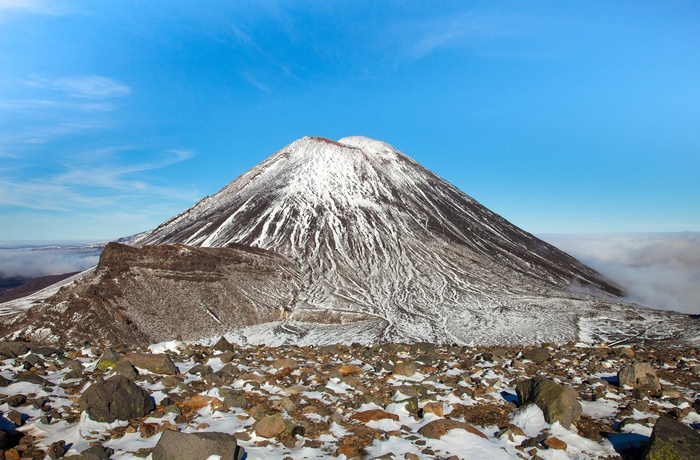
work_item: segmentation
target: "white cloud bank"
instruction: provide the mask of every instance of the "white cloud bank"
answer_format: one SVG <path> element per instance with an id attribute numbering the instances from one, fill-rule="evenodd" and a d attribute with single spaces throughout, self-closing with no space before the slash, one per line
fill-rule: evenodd
<path id="1" fill-rule="evenodd" d="M 543 239 L 551 243 L 600 272 L 624 288 L 627 293 L 627 300 L 650 307 L 687 313 L 700 314 L 700 233 L 655 233 L 645 234 L 574 235 L 569 234 L 539 235 Z M 0 243 L 0 277 L 32 277 L 83 270 L 97 263 L 100 249 L 92 248 L 59 247 L 52 249 L 35 250 L 37 245 L 12 245 L 8 243 Z"/>
<path id="2" fill-rule="evenodd" d="M 595 269 L 624 288 L 627 293 L 627 300 L 649 307 L 695 314 L 700 314 L 700 232 L 676 233 L 622 234 L 578 235 L 559 234 L 539 235 L 544 240 L 554 245 Z"/>
<path id="3" fill-rule="evenodd" d="M 0 243 L 0 278 L 28 278 L 81 271 L 97 264 L 102 248 L 101 246 L 90 246 L 82 247 L 58 245 L 54 243 L 47 242 L 42 244 L 20 244 Z"/>

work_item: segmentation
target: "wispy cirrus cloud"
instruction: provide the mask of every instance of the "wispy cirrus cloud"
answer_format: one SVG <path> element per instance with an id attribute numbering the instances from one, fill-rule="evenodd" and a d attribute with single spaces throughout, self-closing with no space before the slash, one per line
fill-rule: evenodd
<path id="1" fill-rule="evenodd" d="M 427 18 L 423 20 L 400 23 L 392 27 L 392 35 L 396 37 L 403 37 L 398 40 L 402 49 L 398 56 L 402 59 L 411 60 L 420 60 L 439 50 L 470 46 L 478 48 L 489 42 L 500 39 L 512 37 L 522 37 L 545 24 L 544 19 L 514 14 L 486 12 L 473 10 L 464 12 L 462 14 Z"/>
<path id="2" fill-rule="evenodd" d="M 16 12 L 39 13 L 51 13 L 56 11 L 55 7 L 52 7 L 50 3 L 42 0 L 0 0 L 0 12 Z"/>
<path id="3" fill-rule="evenodd" d="M 80 75 L 82 76 L 65 77 L 53 79 L 41 78 L 34 78 L 26 82 L 28 85 L 62 92 L 69 96 L 84 99 L 105 99 L 128 96 L 132 93 L 131 87 L 107 77 L 96 75 Z"/>
<path id="4" fill-rule="evenodd" d="M 115 147 L 83 153 L 79 156 L 60 158 L 51 169 L 51 173 L 42 175 L 28 174 L 20 169 L 0 174 L 0 205 L 9 205 L 21 208 L 49 211 L 68 212 L 94 208 L 107 208 L 118 209 L 128 203 L 141 201 L 145 193 L 149 196 L 149 200 L 156 201 L 160 199 L 193 201 L 201 196 L 198 191 L 180 187 L 158 185 L 154 179 L 145 174 L 186 160 L 195 153 L 188 150 L 166 150 L 153 160 L 152 151 L 149 157 L 151 161 L 129 161 L 128 154 L 140 151 L 133 147 Z"/>

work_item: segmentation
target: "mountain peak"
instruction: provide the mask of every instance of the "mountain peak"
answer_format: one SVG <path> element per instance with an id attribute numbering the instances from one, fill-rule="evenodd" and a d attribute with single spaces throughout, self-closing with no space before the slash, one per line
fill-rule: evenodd
<path id="1" fill-rule="evenodd" d="M 58 315 L 86 310 L 110 319 L 102 325 L 111 332 L 115 320 L 126 326 L 117 334 L 123 341 L 143 337 L 159 341 L 180 337 L 197 340 L 203 334 L 240 333 L 256 342 L 275 343 L 287 340 L 300 344 L 347 342 L 415 342 L 489 344 L 560 342 L 572 340 L 605 341 L 620 337 L 654 336 L 656 325 L 664 324 L 659 336 L 668 337 L 687 332 L 699 335 L 683 316 L 642 310 L 610 300 L 622 294 L 619 288 L 570 256 L 503 219 L 388 144 L 355 135 L 335 141 L 307 136 L 285 147 L 223 188 L 134 242 L 135 248 L 109 245 L 93 278 L 48 303 L 49 308 L 12 325 L 15 329 L 44 331 L 42 324 L 63 324 L 46 316 L 49 310 Z"/>
<path id="2" fill-rule="evenodd" d="M 290 308 L 297 312 L 322 309 L 377 315 L 390 322 L 391 336 L 405 339 L 415 325 L 402 325 L 397 321 L 396 312 L 422 319 L 427 332 L 415 337 L 433 337 L 448 326 L 433 324 L 431 309 L 438 307 L 464 312 L 464 318 L 471 317 L 470 307 L 484 301 L 475 299 L 489 292 L 506 291 L 512 293 L 547 295 L 567 292 L 570 284 L 586 286 L 591 290 L 617 295 L 621 290 L 589 268 L 550 245 L 519 229 L 386 143 L 365 137 L 353 136 L 334 141 L 316 137 L 304 137 L 283 148 L 215 194 L 157 228 L 139 242 L 143 245 L 175 243 L 206 247 L 222 247 L 232 244 L 247 245 L 271 251 L 300 262 L 309 284 Z"/>

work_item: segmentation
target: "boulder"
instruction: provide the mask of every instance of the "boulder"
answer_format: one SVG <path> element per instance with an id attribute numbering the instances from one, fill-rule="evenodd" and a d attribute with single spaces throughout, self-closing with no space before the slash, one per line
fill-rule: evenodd
<path id="1" fill-rule="evenodd" d="M 582 406 L 577 399 L 577 393 L 572 387 L 556 383 L 552 380 L 541 377 L 537 377 L 528 380 L 524 380 L 518 383 L 516 389 L 517 395 L 522 405 L 533 403 L 537 405 L 543 412 L 545 419 L 548 423 L 553 423 L 557 421 L 565 428 L 569 428 L 572 422 L 579 419 L 582 412 Z"/>
<path id="2" fill-rule="evenodd" d="M 396 375 L 409 376 L 407 377 L 413 376 L 416 372 L 416 367 L 414 363 L 410 361 L 403 361 L 405 362 L 400 362 L 394 365 L 392 369 L 392 373 Z"/>
<path id="3" fill-rule="evenodd" d="M 428 438 L 439 439 L 450 430 L 455 429 L 463 429 L 475 435 L 486 439 L 488 437 L 470 424 L 451 419 L 438 419 L 430 422 L 419 429 L 418 433 Z"/>
<path id="4" fill-rule="evenodd" d="M 33 353 L 41 355 L 45 357 L 48 357 L 52 355 L 59 355 L 63 352 L 60 348 L 50 346 L 36 345 L 30 345 L 30 348 Z"/>
<path id="5" fill-rule="evenodd" d="M 29 350 L 25 342 L 17 341 L 10 341 L 6 342 L 0 342 L 0 356 L 8 358 L 15 358 L 22 355 L 26 354 Z"/>
<path id="6" fill-rule="evenodd" d="M 146 415 L 155 409 L 155 404 L 153 399 L 149 394 L 130 379 L 120 375 L 116 375 L 100 383 L 95 383 L 86 390 L 80 398 L 79 403 L 81 410 L 85 410 L 92 420 L 103 422 L 112 422 L 116 420 L 128 420 Z"/>
<path id="7" fill-rule="evenodd" d="M 218 351 L 222 352 L 233 351 L 235 350 L 234 346 L 224 337 L 223 336 L 210 348 L 214 351 Z"/>
<path id="8" fill-rule="evenodd" d="M 535 363 L 541 363 L 549 359 L 551 355 L 550 354 L 547 348 L 543 347 L 538 347 L 524 353 L 522 357 Z"/>
<path id="9" fill-rule="evenodd" d="M 152 460 L 205 460 L 213 456 L 222 460 L 240 460 L 246 457 L 243 447 L 237 445 L 236 438 L 231 434 L 219 432 L 208 432 L 188 434 L 170 430 L 164 430 L 152 453 Z"/>
<path id="10" fill-rule="evenodd" d="M 49 447 L 46 452 L 46 459 L 57 460 L 63 457 L 66 450 L 66 444 L 64 440 L 60 440 L 52 443 Z"/>
<path id="11" fill-rule="evenodd" d="M 114 372 L 119 375 L 121 375 L 130 379 L 135 379 L 138 375 L 137 371 L 133 366 L 130 361 L 126 360 L 121 360 L 114 368 Z"/>
<path id="12" fill-rule="evenodd" d="M 645 453 L 644 458 L 649 460 L 664 459 L 700 459 L 700 434 L 694 430 L 682 423 L 665 416 L 660 416 L 654 427 Z"/>
<path id="13" fill-rule="evenodd" d="M 270 416 L 264 417 L 254 424 L 254 429 L 257 435 L 267 438 L 271 438 L 280 434 L 284 431 L 286 427 L 282 415 L 278 413 Z"/>
<path id="14" fill-rule="evenodd" d="M 73 455 L 62 457 L 63 460 L 108 460 L 114 452 L 111 448 L 107 448 L 97 445 L 99 446 L 94 446 L 82 451 L 79 455 Z"/>
<path id="15" fill-rule="evenodd" d="M 112 349 L 107 349 L 102 355 L 96 364 L 96 369 L 106 371 L 114 368 L 120 360 L 121 356 Z"/>
<path id="16" fill-rule="evenodd" d="M 376 421 L 385 419 L 389 419 L 395 421 L 399 421 L 399 416 L 395 414 L 387 412 L 383 410 L 379 409 L 371 409 L 353 414 L 350 418 L 352 420 L 356 420 L 365 423 L 372 421 Z"/>
<path id="17" fill-rule="evenodd" d="M 294 370 L 292 369 L 297 369 L 299 366 L 297 362 L 293 359 L 289 358 L 280 358 L 273 362 L 272 365 L 275 369 L 281 369 L 288 368 Z"/>
<path id="18" fill-rule="evenodd" d="M 178 370 L 169 356 L 165 354 L 137 353 L 126 353 L 122 359 L 129 361 L 134 366 L 138 368 L 145 369 L 152 373 L 164 375 L 178 375 Z"/>
<path id="19" fill-rule="evenodd" d="M 619 384 L 621 387 L 626 386 L 637 389 L 646 390 L 657 393 L 661 390 L 661 385 L 654 369 L 649 363 L 643 362 L 634 362 L 632 364 L 622 367 L 618 373 Z"/>

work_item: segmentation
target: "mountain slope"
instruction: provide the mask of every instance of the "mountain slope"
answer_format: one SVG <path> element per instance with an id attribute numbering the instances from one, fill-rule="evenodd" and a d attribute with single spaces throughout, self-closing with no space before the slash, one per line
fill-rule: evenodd
<path id="1" fill-rule="evenodd" d="M 597 273 L 552 246 L 515 227 L 386 143 L 360 137 L 344 138 L 337 142 L 319 138 L 305 137 L 284 148 L 218 192 L 154 230 L 135 243 L 141 245 L 174 243 L 217 248 L 233 242 L 274 251 L 297 261 L 307 281 L 292 309 L 291 320 L 316 309 L 372 314 L 387 322 L 385 338 L 463 341 L 463 334 L 453 332 L 444 315 L 435 311 L 453 311 L 467 323 L 478 324 L 495 309 L 512 295 L 569 296 L 566 290 L 572 283 L 598 292 L 619 295 L 621 291 Z"/>
<path id="2" fill-rule="evenodd" d="M 228 333 L 253 342 L 314 344 L 339 342 L 426 341 L 438 343 L 503 344 L 550 342 L 684 339 L 695 343 L 700 335 L 698 321 L 685 315 L 642 309 L 616 301 L 621 289 L 575 259 L 504 220 L 386 143 L 361 137 L 344 138 L 337 142 L 322 138 L 304 137 L 279 151 L 219 191 L 132 242 L 138 248 L 110 244 L 94 273 L 27 312 L 4 320 L 0 335 L 43 335 L 63 338 L 109 336 L 109 341 L 146 341 L 173 338 L 194 339 Z M 56 329 L 68 311 L 75 319 L 82 311 L 93 315 L 97 324 L 64 332 Z"/>

